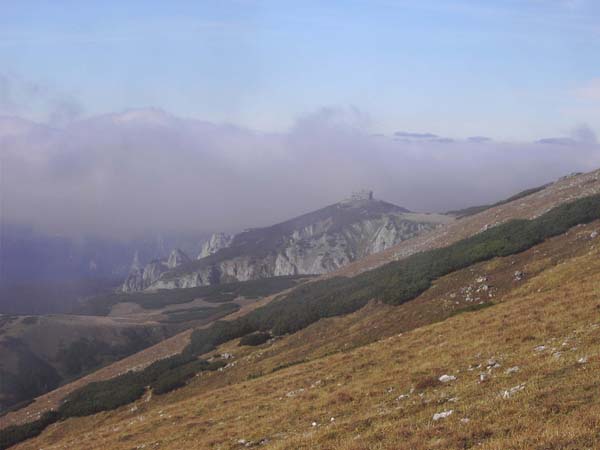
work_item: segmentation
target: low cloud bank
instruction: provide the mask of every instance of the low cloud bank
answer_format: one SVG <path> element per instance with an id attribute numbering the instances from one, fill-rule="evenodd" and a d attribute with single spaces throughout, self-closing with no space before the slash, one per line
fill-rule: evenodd
<path id="1" fill-rule="evenodd" d="M 374 135 L 369 130 L 367 117 L 357 111 L 328 108 L 300 118 L 288 132 L 276 134 L 261 133 L 233 126 L 180 118 L 152 109 L 134 110 L 71 122 L 60 127 L 36 124 L 14 117 L 0 117 L 0 153 L 1 221 L 11 223 L 31 224 L 44 231 L 68 235 L 95 234 L 123 238 L 155 231 L 233 230 L 270 224 L 340 200 L 359 188 L 374 189 L 376 197 L 419 211 L 441 211 L 498 200 L 525 188 L 542 184 L 574 171 L 592 170 L 600 166 L 600 147 L 594 134 L 583 126 L 570 136 L 542 139 L 532 143 L 497 142 L 481 136 L 455 140 L 428 133 L 398 132 L 390 136 Z"/>

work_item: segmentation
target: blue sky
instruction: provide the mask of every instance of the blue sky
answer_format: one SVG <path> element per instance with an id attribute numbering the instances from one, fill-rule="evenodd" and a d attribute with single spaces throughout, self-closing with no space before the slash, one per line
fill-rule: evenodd
<path id="1" fill-rule="evenodd" d="M 600 2 L 593 0 L 497 0 L 481 1 L 453 0 L 288 2 L 284 1 L 106 1 L 101 2 L 2 0 L 0 11 L 0 72 L 6 83 L 0 85 L 0 112 L 45 121 L 51 108 L 45 98 L 67 103 L 84 116 L 149 106 L 162 108 L 173 114 L 218 122 L 229 122 L 261 130 L 286 130 L 298 117 L 326 106 L 355 107 L 367 116 L 373 132 L 391 133 L 397 130 L 434 133 L 455 138 L 481 134 L 499 139 L 522 140 L 567 135 L 570 130 L 585 123 L 600 135 Z"/>

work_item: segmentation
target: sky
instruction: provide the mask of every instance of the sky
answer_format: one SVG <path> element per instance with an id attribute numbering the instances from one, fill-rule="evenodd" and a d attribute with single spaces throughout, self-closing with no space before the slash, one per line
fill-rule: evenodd
<path id="1" fill-rule="evenodd" d="M 372 188 L 376 196 L 419 211 L 439 211 L 492 201 L 572 172 L 600 167 L 600 2 L 593 0 L 389 0 L 312 2 L 234 0 L 208 1 L 110 1 L 104 2 L 0 0 L 0 209 L 2 222 L 29 223 L 54 233 L 94 233 L 124 236 L 156 230 L 226 230 L 266 225 L 339 200 L 355 189 Z"/>
<path id="2" fill-rule="evenodd" d="M 31 84 L 62 98 L 78 113 L 90 115 L 150 106 L 159 107 L 178 115 L 235 124 L 264 131 L 281 131 L 290 127 L 297 117 L 325 106 L 354 106 L 371 114 L 375 131 L 392 132 L 399 128 L 459 137 L 480 134 L 496 138 L 531 140 L 544 136 L 564 133 L 583 122 L 600 132 L 598 100 L 600 88 L 600 2 L 593 0 L 504 0 L 472 1 L 463 0 L 277 1 L 104 1 L 100 2 L 3 0 L 0 12 L 0 71 L 11 84 Z M 19 113 L 41 121 L 48 117 L 47 106 L 26 98 L 27 92 L 13 100 Z"/>

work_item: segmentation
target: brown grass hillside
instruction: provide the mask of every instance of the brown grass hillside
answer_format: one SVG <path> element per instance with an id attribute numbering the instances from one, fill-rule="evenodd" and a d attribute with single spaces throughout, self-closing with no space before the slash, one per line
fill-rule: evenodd
<path id="1" fill-rule="evenodd" d="M 594 449 L 600 444 L 600 374 L 600 239 L 590 237 L 600 226 L 599 222 L 575 228 L 524 253 L 479 264 L 444 277 L 420 297 L 397 308 L 373 303 L 349 316 L 323 320 L 295 334 L 259 347 L 239 347 L 235 341 L 225 345 L 215 353 L 230 352 L 236 357 L 222 372 L 204 373 L 184 388 L 163 396 L 150 396 L 118 410 L 53 424 L 41 436 L 15 447 L 23 449 L 109 449 L 160 448 L 234 449 L 257 446 L 273 449 L 448 449 L 476 447 L 486 449 Z M 493 302 L 492 306 L 468 312 L 474 305 Z M 447 375 L 451 381 L 440 382 L 441 375 Z M 524 272 L 524 277 L 515 277 L 515 271 Z"/>

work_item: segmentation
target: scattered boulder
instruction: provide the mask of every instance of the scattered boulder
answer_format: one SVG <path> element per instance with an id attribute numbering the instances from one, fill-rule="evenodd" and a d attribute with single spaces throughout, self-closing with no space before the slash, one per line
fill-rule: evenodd
<path id="1" fill-rule="evenodd" d="M 524 277 L 524 272 L 520 271 L 515 271 L 514 274 L 514 280 L 517 281 L 521 281 Z"/>
<path id="2" fill-rule="evenodd" d="M 594 239 L 598 236 L 598 232 L 597 231 L 593 231 L 590 235 L 591 240 L 592 239 Z"/>
<path id="3" fill-rule="evenodd" d="M 486 367 L 488 370 L 500 368 L 501 366 L 494 358 L 490 358 L 487 362 L 487 367 Z"/>
<path id="4" fill-rule="evenodd" d="M 304 388 L 300 388 L 300 389 L 288 392 L 286 395 L 286 397 L 295 397 L 300 394 L 304 392 L 305 390 Z"/>
<path id="5" fill-rule="evenodd" d="M 439 377 L 439 381 L 443 383 L 448 383 L 448 382 L 456 380 L 456 377 L 452 375 L 449 375 L 445 374 Z"/>
<path id="6" fill-rule="evenodd" d="M 501 392 L 501 397 L 504 399 L 508 399 L 515 395 L 517 393 L 525 389 L 525 384 L 523 383 L 508 389 L 510 390 L 505 390 Z"/>
<path id="7" fill-rule="evenodd" d="M 453 410 L 449 410 L 438 413 L 435 413 L 433 416 L 433 420 L 436 421 L 446 418 L 453 414 Z"/>
<path id="8" fill-rule="evenodd" d="M 521 369 L 517 366 L 513 366 L 515 367 L 508 368 L 505 372 L 506 374 L 510 374 L 518 372 Z"/>

